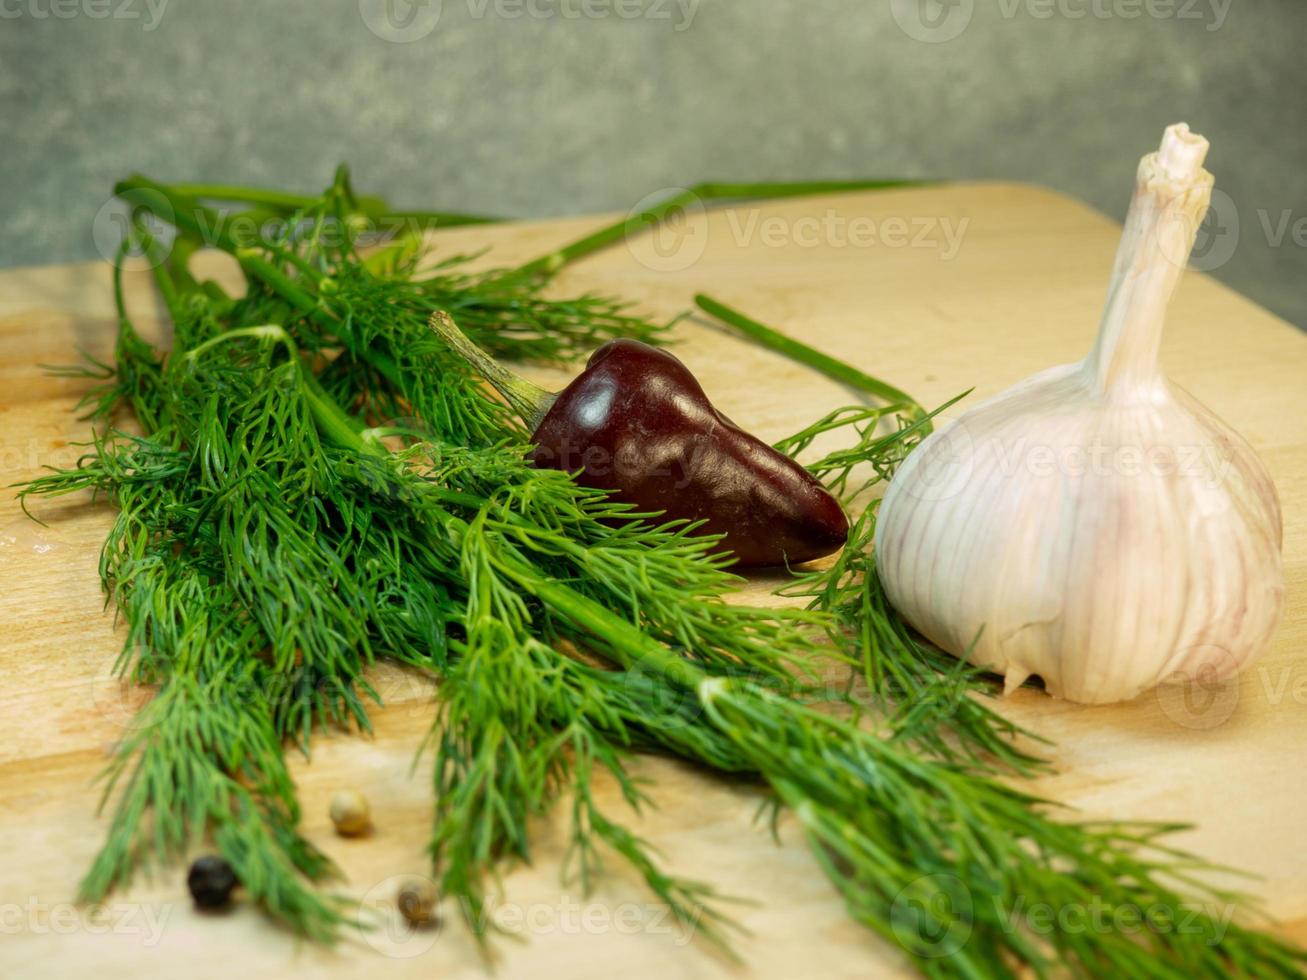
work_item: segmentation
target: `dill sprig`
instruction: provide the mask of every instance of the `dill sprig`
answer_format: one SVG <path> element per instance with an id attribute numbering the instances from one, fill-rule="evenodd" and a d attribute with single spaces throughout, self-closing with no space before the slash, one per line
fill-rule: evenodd
<path id="1" fill-rule="evenodd" d="M 544 600 L 561 616 L 603 642 L 607 655 L 626 668 L 648 671 L 699 704 L 708 726 L 727 738 L 783 804 L 795 813 L 824 870 L 840 890 L 853 917 L 898 944 L 928 975 L 1013 977 L 1020 963 L 1044 977 L 1059 967 L 1090 977 L 1115 969 L 1128 976 L 1224 976 L 1231 968 L 1253 975 L 1278 976 L 1302 970 L 1307 955 L 1270 936 L 1227 921 L 1230 910 L 1243 897 L 1205 882 L 1213 866 L 1158 841 L 1178 826 L 1057 822 L 1046 813 L 1046 803 L 964 765 L 935 759 L 854 719 L 832 715 L 744 678 L 715 675 L 660 645 L 599 605 L 533 573 L 510 557 L 501 564 L 505 575 Z M 1107 927 L 1085 930 L 1063 918 L 1067 911 L 1084 916 L 1097 909 Z M 1058 922 L 1053 928 L 1021 915 L 1029 909 L 1054 909 Z M 1136 931 L 1120 923 L 1140 922 Z"/>
<path id="2" fill-rule="evenodd" d="M 737 584 L 709 539 L 689 535 L 685 526 L 653 524 L 566 477 L 529 468 L 511 418 L 426 329 L 431 297 L 391 270 L 365 271 L 351 244 L 338 249 L 280 240 L 259 249 L 224 239 L 247 273 L 248 289 L 239 301 L 188 277 L 185 246 L 163 255 L 142 223 L 134 242 L 157 260 L 155 275 L 174 320 L 174 347 L 166 355 L 143 343 L 124 306 L 118 268 L 119 333 L 115 371 L 90 394 L 96 443 L 75 469 L 34 480 L 23 497 L 91 490 L 112 500 L 120 515 L 102 553 L 102 577 L 130 627 L 120 669 L 159 690 L 138 734 L 122 743 L 110 773 L 118 801 L 109 840 L 83 885 L 83 897 L 96 901 L 143 861 L 176 858 L 208 831 L 270 914 L 312 937 L 329 936 L 340 923 L 335 907 L 308 885 L 331 871 L 294 832 L 298 810 L 279 750 L 286 739 L 307 747 L 317 724 L 368 726 L 366 666 L 381 656 L 441 675 L 444 695 L 437 753 L 438 821 L 434 845 L 446 894 L 462 903 L 474 927 L 498 861 L 528 857 L 526 823 L 567 790 L 574 794 L 574 867 L 584 885 L 594 876 L 602 843 L 630 861 L 678 916 L 712 937 L 711 888 L 664 873 L 646 843 L 596 806 L 589 775 L 597 766 L 617 777 L 632 806 L 645 801 L 624 760 L 635 748 L 675 751 L 729 770 L 742 767 L 725 740 L 704 730 L 648 680 L 557 656 L 558 643 L 589 650 L 588 637 L 562 627 L 540 602 L 493 578 L 492 554 L 525 547 L 539 573 L 562 581 L 682 654 L 727 670 L 790 678 L 786 665 L 813 651 L 812 616 L 728 606 L 719 597 Z M 512 331 L 496 343 L 507 352 L 549 355 L 565 349 L 560 323 L 585 323 L 586 339 L 629 325 L 599 301 L 542 301 L 530 286 L 549 345 Z M 145 435 L 127 435 L 112 426 L 119 407 L 130 407 Z M 340 206 L 336 187 L 324 196 L 310 225 Z M 180 196 L 156 186 L 150 195 L 180 213 Z M 388 433 L 411 445 L 392 457 L 379 444 Z"/>
<path id="3" fill-rule="evenodd" d="M 852 523 L 848 545 L 827 568 L 799 576 L 781 590 L 786 595 L 805 598 L 834 617 L 831 639 L 857 666 L 872 701 L 886 712 L 895 737 L 916 743 L 933 757 L 1028 775 L 1045 767 L 1042 759 L 1021 744 L 1045 741 L 1014 723 L 994 708 L 990 699 L 1001 689 L 991 674 L 949 656 L 921 639 L 890 606 L 875 570 L 874 537 L 878 501 L 870 496 L 878 485 L 890 479 L 899 462 L 929 433 L 934 419 L 965 396 L 965 392 L 928 413 L 915 406 L 848 407 L 834 411 L 776 445 L 791 455 L 804 451 L 820 435 L 847 428 L 855 435 L 850 445 L 829 452 L 808 467 L 858 516 Z M 897 427 L 886 431 L 886 424 L 897 421 Z"/>
<path id="4" fill-rule="evenodd" d="M 122 193 L 178 230 L 170 252 L 138 220 L 131 241 L 149 256 L 175 331 L 171 352 L 154 351 L 133 328 L 116 274 L 119 323 L 114 366 L 89 365 L 94 442 L 78 465 L 29 483 L 23 498 L 92 490 L 118 509 L 101 558 L 101 577 L 128 625 L 119 670 L 158 689 L 110 765 L 107 798 L 116 801 L 108 838 L 81 891 L 95 901 L 142 864 L 176 858 L 207 833 L 269 914 L 310 937 L 331 938 L 343 924 L 338 903 L 314 887 L 334 870 L 297 832 L 298 808 L 282 755 L 288 742 L 307 752 L 317 726 L 368 726 L 367 666 L 383 657 L 441 678 L 441 704 L 432 729 L 436 810 L 431 850 L 445 895 L 460 904 L 477 937 L 489 938 L 486 900 L 503 862 L 530 859 L 530 821 L 571 797 L 570 873 L 585 887 L 607 853 L 622 856 L 682 921 L 723 945 L 729 930 L 711 886 L 666 872 L 647 843 L 597 804 L 593 780 L 605 772 L 637 810 L 649 801 L 627 766 L 632 751 L 660 751 L 754 780 L 790 811 L 855 918 L 901 947 L 927 974 L 987 977 L 1034 973 L 1280 976 L 1301 970 L 1302 953 L 1202 909 L 1182 931 L 1178 916 L 1196 902 L 1234 903 L 1235 897 L 1205 884 L 1209 866 L 1160 842 L 1168 827 L 1054 821 L 1047 805 L 995 778 L 996 770 L 1029 771 L 1036 763 L 1010 741 L 1015 730 L 970 693 L 984 678 L 947 665 L 897 621 L 876 585 L 869 551 L 875 509 L 863 510 L 850 546 L 829 571 L 799 579 L 793 587 L 813 600 L 812 611 L 750 609 L 721 601 L 737 584 L 712 540 L 614 503 L 561 474 L 525 466 L 522 426 L 425 327 L 435 309 L 455 312 L 478 341 L 504 356 L 557 358 L 619 332 L 659 334 L 608 299 L 549 299 L 538 269 L 464 276 L 456 262 L 423 275 L 408 242 L 365 255 L 357 233 L 367 209 L 342 170 L 321 198 L 307 200 L 126 181 Z M 861 499 L 917 443 L 930 417 L 901 401 L 887 408 L 842 410 L 786 443 L 795 452 L 824 432 L 851 425 L 855 443 L 814 466 L 847 500 Z M 874 710 L 825 695 L 807 669 L 824 631 L 862 668 Z M 192 277 L 185 260 L 203 243 L 227 250 L 240 261 L 248 287 L 239 299 Z M 276 234 L 242 242 L 199 198 L 234 197 L 284 218 Z M 1141 929 L 1043 927 L 1021 911 L 1042 906 L 1136 917 Z M 139 435 L 114 427 L 120 408 L 135 415 Z M 546 265 L 599 248 L 595 235 Z"/>

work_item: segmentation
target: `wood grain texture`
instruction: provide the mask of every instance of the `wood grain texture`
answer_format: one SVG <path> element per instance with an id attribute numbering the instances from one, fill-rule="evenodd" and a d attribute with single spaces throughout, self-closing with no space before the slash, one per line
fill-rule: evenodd
<path id="1" fill-rule="evenodd" d="M 930 189 L 805 199 L 694 215 L 672 231 L 632 240 L 565 271 L 557 292 L 618 293 L 654 317 L 680 314 L 697 291 L 708 292 L 935 404 L 971 386 L 983 397 L 1041 368 L 1082 357 L 1094 334 L 1120 229 L 1073 200 L 1027 185 L 960 185 Z M 355 935 L 334 951 L 310 947 L 274 929 L 249 907 L 211 918 L 192 912 L 177 868 L 117 896 L 99 919 L 67 905 L 104 832 L 93 780 L 143 695 L 120 687 L 109 673 L 120 640 L 95 578 L 97 553 L 111 513 L 81 497 L 35 505 L 46 528 L 27 521 L 8 491 L 0 502 L 0 789 L 0 976 L 319 976 L 376 970 L 389 977 L 484 976 L 472 942 L 458 921 L 413 942 Z M 1248 884 L 1288 934 L 1307 942 L 1307 852 L 1300 845 L 1307 786 L 1299 774 L 1307 747 L 1307 605 L 1302 597 L 1307 571 L 1307 337 L 1211 279 L 1190 273 L 1174 302 L 1162 357 L 1169 374 L 1243 433 L 1268 463 L 1284 504 L 1289 610 L 1272 649 L 1236 682 L 1214 692 L 1167 691 L 1114 707 L 1082 708 L 1022 690 L 1003 709 L 1053 742 L 1058 774 L 1039 780 L 1036 791 L 1076 806 L 1087 816 L 1196 822 L 1179 840 L 1206 856 L 1262 876 Z M 558 879 L 562 823 L 540 826 L 535 864 L 508 872 L 501 920 L 529 935 L 529 943 L 502 943 L 501 976 L 675 978 L 896 975 L 906 968 L 893 950 L 852 924 L 787 819 L 778 847 L 754 820 L 758 793 L 667 760 L 645 759 L 637 765 L 659 807 L 638 820 L 639 830 L 665 852 L 668 865 L 754 903 L 740 907 L 746 965 L 735 968 L 667 923 L 634 878 L 619 868 L 588 901 Z M 345 892 L 364 903 L 393 896 L 396 875 L 422 872 L 431 811 L 428 767 L 412 760 L 432 717 L 432 688 L 393 669 L 379 668 L 376 682 L 387 700 L 371 739 L 324 735 L 310 761 L 295 761 L 308 835 L 342 865 Z M 114 324 L 107 266 L 87 264 L 0 272 L 0 484 L 75 460 L 85 427 L 73 410 L 85 383 L 46 376 L 37 365 L 71 361 L 77 346 L 106 356 Z M 768 440 L 783 435 L 851 398 L 840 386 L 691 318 L 677 326 L 678 350 L 722 410 Z M 494 247 L 481 262 L 505 264 L 550 250 L 597 225 L 590 218 L 446 231 L 434 243 L 448 252 Z M 377 829 L 361 841 L 331 834 L 326 801 L 342 785 L 361 789 L 371 800 Z M 160 317 L 146 275 L 129 275 L 130 304 L 148 324 Z M 777 580 L 761 575 L 740 600 L 766 603 Z M 219 256 L 199 257 L 211 275 L 233 275 Z M 566 372 L 532 371 L 537 380 L 556 384 Z"/>

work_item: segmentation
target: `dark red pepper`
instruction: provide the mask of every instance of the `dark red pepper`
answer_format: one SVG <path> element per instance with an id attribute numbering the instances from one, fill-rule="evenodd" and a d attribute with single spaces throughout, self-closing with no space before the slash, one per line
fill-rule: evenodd
<path id="1" fill-rule="evenodd" d="M 538 466 L 576 472 L 579 484 L 604 490 L 644 511 L 661 511 L 666 518 L 705 522 L 697 533 L 719 534 L 742 568 L 802 563 L 837 551 L 847 541 L 848 521 L 837 501 L 802 467 L 737 426 L 713 407 L 697 380 L 679 359 L 667 352 L 633 340 L 614 340 L 594 351 L 584 371 L 557 395 L 550 394 L 509 373 L 468 341 L 447 317 L 436 316 L 432 326 L 488 377 L 532 428 L 533 462 Z"/>

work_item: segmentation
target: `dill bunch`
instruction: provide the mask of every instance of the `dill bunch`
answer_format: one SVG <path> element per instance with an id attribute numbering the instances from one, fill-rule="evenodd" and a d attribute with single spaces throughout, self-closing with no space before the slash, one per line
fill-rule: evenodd
<path id="1" fill-rule="evenodd" d="M 527 823 L 566 791 L 574 798 L 574 869 L 587 884 L 598 868 L 601 843 L 631 862 L 675 913 L 711 937 L 710 888 L 664 874 L 646 843 L 597 805 L 589 786 L 595 768 L 616 776 L 633 807 L 646 799 L 625 765 L 634 749 L 671 751 L 735 770 L 744 767 L 725 739 L 703 729 L 653 681 L 559 655 L 560 644 L 601 656 L 605 651 L 527 592 L 497 580 L 499 555 L 523 551 L 529 567 L 686 657 L 729 673 L 753 672 L 790 684 L 790 667 L 815 650 L 812 615 L 729 606 L 720 597 L 738 584 L 710 539 L 689 535 L 686 526 L 654 523 L 559 474 L 528 467 L 520 427 L 425 326 L 436 297 L 453 288 L 444 273 L 416 284 L 389 267 L 366 268 L 352 244 L 337 249 L 284 237 L 257 248 L 225 239 L 249 280 L 239 300 L 189 277 L 185 238 L 168 253 L 141 222 L 133 244 L 156 261 L 155 275 L 173 321 L 173 349 L 158 352 L 143 341 L 123 303 L 121 264 L 114 275 L 120 323 L 114 364 L 90 367 L 95 443 L 74 469 L 42 477 L 23 489 L 24 498 L 89 490 L 113 503 L 118 514 L 102 552 L 101 576 L 129 627 L 119 670 L 158 692 L 110 767 L 106 798 L 115 805 L 109 838 L 83 883 L 82 896 L 94 902 L 140 865 L 176 858 L 208 832 L 254 898 L 274 917 L 315 938 L 331 937 L 342 921 L 338 904 L 313 887 L 334 870 L 297 832 L 298 809 L 280 747 L 289 740 L 307 751 L 317 725 L 368 727 L 368 705 L 379 700 L 365 678 L 368 665 L 383 657 L 441 677 L 443 705 L 436 730 L 437 827 L 432 844 L 444 890 L 482 931 L 485 888 L 504 858 L 529 859 Z M 463 300 L 502 352 L 551 356 L 618 329 L 655 337 L 658 327 L 615 314 L 617 305 L 601 299 L 543 300 L 538 282 L 494 272 L 484 293 L 463 282 Z M 511 304 L 534 309 L 533 329 L 493 333 Z M 336 187 L 319 201 L 311 226 L 341 205 Z M 130 435 L 115 426 L 120 409 L 129 409 L 143 432 Z M 172 214 L 198 213 L 174 195 Z M 407 448 L 392 454 L 381 443 L 390 436 Z"/>
<path id="2" fill-rule="evenodd" d="M 452 311 L 476 340 L 503 357 L 565 358 L 620 332 L 656 339 L 661 332 L 603 297 L 547 298 L 543 271 L 595 248 L 611 229 L 516 271 L 465 274 L 457 261 L 421 269 L 411 242 L 363 253 L 360 222 L 385 206 L 354 195 L 343 169 L 321 198 L 125 181 L 121 193 L 177 230 L 169 249 L 138 219 L 130 243 L 149 256 L 175 331 L 171 351 L 153 350 L 133 326 L 115 270 L 119 318 L 114 364 L 87 366 L 94 441 L 75 468 L 46 475 L 23 488 L 23 499 L 91 490 L 117 511 L 101 557 L 101 576 L 128 627 L 119 670 L 158 689 L 109 768 L 110 833 L 81 888 L 94 901 L 145 864 L 169 861 L 207 834 L 268 914 L 310 937 L 330 940 L 345 921 L 341 903 L 319 887 L 335 869 L 297 830 L 299 813 L 283 752 L 288 744 L 307 752 L 319 726 L 369 726 L 368 666 L 383 658 L 440 678 L 440 704 L 430 737 L 436 798 L 431 853 L 444 895 L 459 904 L 478 939 L 489 940 L 486 901 L 503 861 L 530 860 L 530 821 L 570 799 L 569 874 L 586 886 L 612 854 L 630 863 L 675 915 L 726 948 L 731 928 L 710 885 L 666 873 L 645 841 L 596 801 L 595 779 L 612 777 L 633 809 L 647 802 L 628 765 L 633 751 L 663 752 L 751 780 L 791 813 L 855 918 L 896 944 L 930 976 L 1006 977 L 1021 971 L 1162 976 L 1283 975 L 1302 969 L 1302 953 L 1200 909 L 1191 933 L 1172 927 L 1186 907 L 1236 898 L 1202 883 L 1208 866 L 1159 842 L 1167 828 L 1055 822 L 1044 804 L 995 776 L 1033 771 L 1038 761 L 1013 746 L 1014 728 L 970 693 L 986 679 L 947 665 L 895 618 L 877 587 L 869 551 L 875 508 L 863 510 L 849 547 L 830 570 L 795 580 L 811 610 L 751 609 L 722 601 L 738 584 L 713 541 L 577 486 L 566 474 L 527 467 L 522 426 L 425 327 L 432 311 Z M 887 408 L 841 410 L 782 444 L 797 452 L 822 433 L 849 426 L 854 443 L 813 468 L 850 502 L 887 477 L 930 425 L 930 416 L 882 384 Z M 1140 930 L 1043 930 L 1019 918 L 1019 903 L 1139 912 Z M 871 710 L 818 687 L 811 664 L 824 632 L 867 679 Z M 192 277 L 185 260 L 203 244 L 225 249 L 239 260 L 248 285 L 239 299 Z M 281 218 L 276 233 L 242 241 L 199 198 L 234 199 Z M 122 410 L 136 418 L 136 434 L 116 425 Z"/>

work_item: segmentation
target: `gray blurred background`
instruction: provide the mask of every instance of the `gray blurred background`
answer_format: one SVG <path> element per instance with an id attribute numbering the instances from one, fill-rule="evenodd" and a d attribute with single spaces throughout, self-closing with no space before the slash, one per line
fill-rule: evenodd
<path id="1" fill-rule="evenodd" d="M 474 210 L 509 216 L 539 216 L 626 209 L 654 190 L 699 180 L 871 176 L 923 176 L 1034 181 L 1077 196 L 1119 219 L 1125 213 L 1134 163 L 1170 122 L 1184 119 L 1215 144 L 1209 162 L 1219 187 L 1210 272 L 1302 327 L 1307 322 L 1307 109 L 1307 5 L 1300 0 L 450 0 L 415 5 L 399 0 L 0 0 L 0 111 L 4 129 L 0 264 L 36 264 L 94 257 L 91 226 L 115 179 L 137 170 L 165 180 L 263 184 L 305 191 L 321 189 L 339 159 L 350 162 L 360 191 L 387 195 L 399 206 Z"/>

